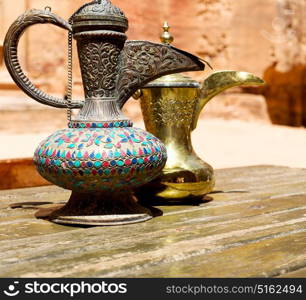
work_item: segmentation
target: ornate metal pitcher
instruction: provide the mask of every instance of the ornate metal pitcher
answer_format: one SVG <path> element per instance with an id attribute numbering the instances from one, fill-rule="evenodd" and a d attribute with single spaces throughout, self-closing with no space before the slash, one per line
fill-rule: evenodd
<path id="1" fill-rule="evenodd" d="M 123 12 L 108 0 L 101 0 L 87 3 L 75 12 L 68 22 L 52 13 L 50 9 L 29 11 L 20 16 L 11 26 L 5 39 L 4 52 L 6 66 L 17 85 L 29 96 L 41 103 L 60 108 L 69 108 L 69 128 L 57 131 L 39 145 L 34 156 L 35 163 L 40 174 L 49 181 L 72 192 L 70 199 L 65 206 L 46 215 L 48 219 L 60 224 L 113 225 L 141 222 L 152 218 L 152 211 L 140 205 L 133 195 L 132 190 L 154 179 L 162 170 L 166 161 L 166 151 L 164 146 L 155 136 L 133 126 L 132 122 L 123 115 L 120 109 L 134 92 L 145 84 L 163 75 L 182 71 L 203 70 L 205 65 L 195 56 L 167 45 L 153 43 L 145 41 L 127 41 L 125 33 L 128 28 L 128 21 Z M 39 23 L 50 23 L 69 31 L 69 70 L 68 101 L 50 96 L 35 87 L 23 72 L 18 61 L 17 51 L 19 38 L 28 27 Z M 76 38 L 86 101 L 71 101 L 71 72 L 72 38 Z M 71 112 L 72 108 L 82 108 L 75 120 L 71 120 Z"/>
<path id="2" fill-rule="evenodd" d="M 141 98 L 141 106 L 144 118 L 146 129 L 160 139 L 166 146 L 168 154 L 168 159 L 165 167 L 161 175 L 155 180 L 139 188 L 137 194 L 140 198 L 149 199 L 154 203 L 157 199 L 163 202 L 188 200 L 189 201 L 195 198 L 202 197 L 213 190 L 215 182 L 213 168 L 208 164 L 199 158 L 194 151 L 191 141 L 191 132 L 196 128 L 199 116 L 205 105 L 215 96 L 225 90 L 234 86 L 251 85 L 261 85 L 265 82 L 259 78 L 249 73 L 232 71 L 220 71 L 212 74 L 201 84 L 182 74 L 168 75 L 160 78 L 148 84 L 141 90 L 134 94 L 135 99 Z M 161 39 L 164 44 L 169 44 L 174 40 L 169 31 L 169 27 L 166 22 L 163 28 L 165 29 Z"/>

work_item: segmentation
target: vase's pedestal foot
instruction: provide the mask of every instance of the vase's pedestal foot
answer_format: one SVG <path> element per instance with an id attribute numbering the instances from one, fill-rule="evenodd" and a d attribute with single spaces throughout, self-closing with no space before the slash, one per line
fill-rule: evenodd
<path id="1" fill-rule="evenodd" d="M 152 219 L 154 217 L 162 215 L 162 212 L 156 208 L 146 207 L 137 202 L 137 198 L 131 193 L 114 194 L 110 195 L 106 194 L 90 193 L 80 193 L 72 192 L 72 194 L 66 205 L 54 207 L 49 209 L 40 209 L 35 215 L 37 218 L 46 219 L 57 224 L 83 226 L 109 226 L 124 225 L 142 222 Z"/>
<path id="2" fill-rule="evenodd" d="M 107 215 L 103 216 L 99 215 L 95 216 L 60 216 L 54 219 L 51 219 L 52 222 L 63 225 L 86 226 L 115 226 L 131 224 L 147 221 L 154 217 L 147 214 L 133 214 L 131 215 Z"/>

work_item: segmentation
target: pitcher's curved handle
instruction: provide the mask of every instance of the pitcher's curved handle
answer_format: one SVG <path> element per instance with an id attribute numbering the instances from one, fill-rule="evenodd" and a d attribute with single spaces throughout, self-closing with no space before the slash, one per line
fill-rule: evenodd
<path id="1" fill-rule="evenodd" d="M 4 43 L 4 58 L 6 66 L 12 78 L 18 86 L 21 89 L 29 96 L 40 103 L 59 108 L 67 108 L 68 105 L 64 99 L 57 98 L 47 94 L 35 87 L 29 79 L 24 73 L 19 63 L 18 56 L 18 45 L 20 38 L 26 29 L 32 25 L 39 24 L 49 23 L 70 31 L 72 30 L 70 24 L 61 18 L 51 12 L 51 10 L 46 8 L 45 10 L 32 10 L 28 11 L 19 17 L 10 27 L 6 35 Z M 80 108 L 84 104 L 80 101 L 73 101 L 70 108 Z"/>

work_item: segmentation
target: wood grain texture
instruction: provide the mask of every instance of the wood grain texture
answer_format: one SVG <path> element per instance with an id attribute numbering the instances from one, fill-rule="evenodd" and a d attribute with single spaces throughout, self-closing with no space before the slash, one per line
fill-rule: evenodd
<path id="1" fill-rule="evenodd" d="M 283 278 L 306 278 L 306 268 L 301 268 L 303 269 L 298 269 L 298 270 L 287 273 L 285 272 L 281 275 L 278 277 Z"/>
<path id="2" fill-rule="evenodd" d="M 46 202 L 60 203 L 67 200 L 70 193 L 54 186 L 2 191 L 0 193 L 0 261 L 0 277 L 182 277 L 306 277 L 306 170 L 267 166 L 250 167 L 216 170 L 217 180 L 216 192 L 211 194 L 213 201 L 197 206 L 159 206 L 165 216 L 156 218 L 148 222 L 121 227 L 110 227 L 82 228 L 59 226 L 33 217 L 34 209 L 9 209 L 8 205 L 18 202 Z"/>

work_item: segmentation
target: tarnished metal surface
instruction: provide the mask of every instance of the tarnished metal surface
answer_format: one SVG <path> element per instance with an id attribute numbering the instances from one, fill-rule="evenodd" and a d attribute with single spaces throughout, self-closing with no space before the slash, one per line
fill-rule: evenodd
<path id="1" fill-rule="evenodd" d="M 167 156 L 164 145 L 152 135 L 140 129 L 134 128 L 132 122 L 122 113 L 121 108 L 134 92 L 148 82 L 163 75 L 184 71 L 203 70 L 205 66 L 200 59 L 188 53 L 170 46 L 143 41 L 126 41 L 127 37 L 128 21 L 123 12 L 108 0 L 96 0 L 82 6 L 66 21 L 52 13 L 50 7 L 43 10 L 32 10 L 23 14 L 10 28 L 5 39 L 5 61 L 12 77 L 21 89 L 35 100 L 48 105 L 68 108 L 68 119 L 70 119 L 72 108 L 82 108 L 74 121 L 69 121 L 69 128 L 58 131 L 50 136 L 39 145 L 35 153 L 34 161 L 40 174 L 50 182 L 73 191 L 70 201 L 64 208 L 50 214 L 49 219 L 60 220 L 59 217 L 75 216 L 78 221 L 81 216 L 113 215 L 114 226 L 118 224 L 116 215 L 147 214 L 146 218 L 138 217 L 138 221 L 150 218 L 152 214 L 144 207 L 139 211 L 140 204 L 136 200 L 128 201 L 133 198 L 132 189 L 142 185 L 156 178 L 164 167 Z M 51 23 L 69 31 L 69 51 L 67 101 L 52 97 L 37 89 L 24 74 L 18 62 L 17 50 L 20 37 L 29 26 L 40 23 Z M 71 97 L 71 73 L 72 37 L 76 39 L 85 95 L 85 102 L 72 102 Z M 121 216 L 121 223 L 130 223 L 130 218 Z M 77 212 L 74 208 L 81 208 Z"/>
<path id="2" fill-rule="evenodd" d="M 93 193 L 89 193 L 73 192 L 68 202 L 64 205 L 47 207 L 39 209 L 35 216 L 38 218 L 49 220 L 59 224 L 70 225 L 99 226 L 115 226 L 143 222 L 162 215 L 162 211 L 151 207 L 146 207 L 137 202 L 137 199 L 131 194 L 125 191 L 121 192 L 117 191 L 114 193 L 99 192 Z"/>
<path id="3" fill-rule="evenodd" d="M 126 42 L 122 56 L 122 63 L 118 79 L 119 101 L 121 108 L 127 100 L 141 87 L 150 81 L 156 79 L 160 76 L 179 72 L 204 70 L 205 65 L 199 58 L 189 53 L 173 47 L 169 45 L 165 45 L 142 41 L 130 41 Z"/>
<path id="4" fill-rule="evenodd" d="M 47 23 L 52 24 L 69 31 L 72 27 L 66 21 L 54 14 L 49 9 L 43 10 L 38 10 L 35 9 L 28 11 L 19 17 L 10 27 L 6 35 L 4 43 L 4 57 L 6 66 L 12 78 L 18 86 L 20 88 L 29 96 L 39 102 L 48 105 L 61 108 L 67 107 L 66 101 L 63 99 L 56 98 L 45 93 L 37 88 L 33 84 L 23 71 L 19 63 L 18 56 L 18 47 L 19 41 L 25 30 L 31 26 L 38 24 L 43 24 Z M 79 108 L 82 106 L 82 102 L 72 102 L 72 108 Z"/>
<path id="5" fill-rule="evenodd" d="M 77 225 L 98 226 L 96 225 L 102 226 L 106 226 L 110 225 L 113 226 L 117 226 L 129 224 L 133 224 L 143 222 L 152 219 L 152 216 L 145 214 L 130 214 L 132 215 L 125 214 L 125 215 L 95 216 L 81 216 L 79 217 L 75 216 L 69 217 L 71 216 L 63 216 L 53 219 L 54 223 L 65 225 Z"/>
<path id="6" fill-rule="evenodd" d="M 7 208 L 13 202 L 49 202 L 60 203 L 68 198 L 70 192 L 56 187 L 46 187 L 4 191 L 0 191 L 0 277 L 7 277 L 232 277 L 289 277 L 293 276 L 306 277 L 306 203 L 306 170 L 281 167 L 258 166 L 252 167 L 216 170 L 216 184 L 215 193 L 211 194 L 213 201 L 199 205 L 159 206 L 164 214 L 162 218 L 155 218 L 147 222 L 123 227 L 107 227 L 79 228 L 62 226 L 33 218 L 33 210 Z"/>

